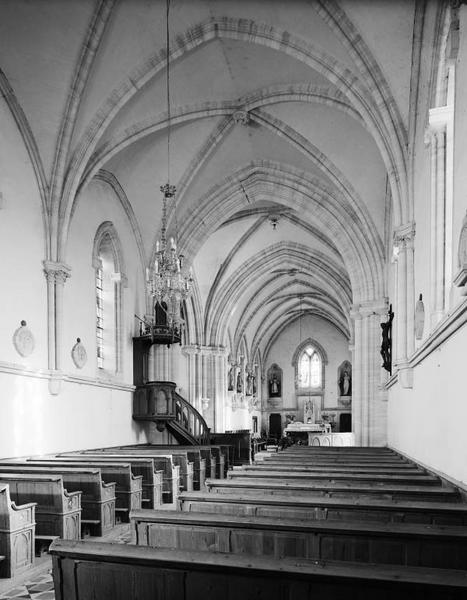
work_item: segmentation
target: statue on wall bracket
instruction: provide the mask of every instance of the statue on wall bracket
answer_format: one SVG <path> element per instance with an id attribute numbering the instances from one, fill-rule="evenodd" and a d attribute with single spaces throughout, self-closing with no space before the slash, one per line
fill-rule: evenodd
<path id="1" fill-rule="evenodd" d="M 228 391 L 234 391 L 235 371 L 235 364 L 231 362 L 230 367 L 228 374 Z"/>
<path id="2" fill-rule="evenodd" d="M 383 359 L 382 367 L 392 375 L 392 322 L 394 317 L 394 313 L 392 310 L 392 304 L 391 304 L 388 311 L 388 318 L 386 322 L 380 324 L 382 331 L 382 340 L 380 353 Z"/>
<path id="3" fill-rule="evenodd" d="M 282 369 L 275 363 L 271 365 L 268 371 L 268 394 L 270 398 L 281 397 L 282 395 Z"/>
<path id="4" fill-rule="evenodd" d="M 453 282 L 456 287 L 462 288 L 462 294 L 463 296 L 467 295 L 467 211 L 463 221 L 461 230 L 459 235 L 458 250 L 458 267 L 459 269 L 455 277 Z"/>
<path id="5" fill-rule="evenodd" d="M 351 363 L 347 359 L 338 367 L 338 393 L 339 397 L 350 397 L 352 394 L 352 367 Z"/>

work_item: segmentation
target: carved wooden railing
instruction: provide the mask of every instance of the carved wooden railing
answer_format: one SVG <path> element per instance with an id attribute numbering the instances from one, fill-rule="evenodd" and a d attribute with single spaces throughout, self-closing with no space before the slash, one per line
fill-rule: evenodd
<path id="1" fill-rule="evenodd" d="M 195 445 L 209 443 L 209 429 L 202 415 L 188 402 L 176 392 L 176 384 L 171 382 L 161 382 L 153 381 L 136 386 L 133 405 L 133 419 L 138 420 L 149 420 L 155 422 L 158 430 L 163 432 L 166 427 L 180 443 L 189 443 Z"/>

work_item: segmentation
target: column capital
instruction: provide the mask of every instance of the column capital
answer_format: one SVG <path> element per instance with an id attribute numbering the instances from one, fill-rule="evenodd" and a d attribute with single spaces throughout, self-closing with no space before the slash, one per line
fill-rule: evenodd
<path id="1" fill-rule="evenodd" d="M 439 133 L 446 131 L 447 124 L 453 119 L 453 105 L 447 105 L 445 106 L 437 107 L 429 109 L 429 113 L 428 126 L 430 132 L 434 134 Z"/>
<path id="2" fill-rule="evenodd" d="M 182 350 L 187 355 L 215 356 L 227 356 L 227 348 L 223 346 L 205 346 L 197 344 L 193 344 L 184 346 Z"/>
<path id="3" fill-rule="evenodd" d="M 401 225 L 394 229 L 393 233 L 393 237 L 394 245 L 401 249 L 409 247 L 413 244 L 415 236 L 415 221 L 411 221 L 402 225 Z"/>
<path id="4" fill-rule="evenodd" d="M 52 281 L 56 283 L 64 284 L 67 278 L 71 277 L 71 269 L 69 266 L 62 262 L 44 260 L 43 262 L 44 272 L 45 276 L 48 281 Z"/>
<path id="5" fill-rule="evenodd" d="M 359 304 L 353 304 L 350 313 L 351 318 L 355 320 L 359 320 L 366 317 L 374 315 L 382 316 L 387 314 L 389 306 L 388 300 L 389 299 L 385 298 L 378 299 L 369 301 L 365 301 Z"/>

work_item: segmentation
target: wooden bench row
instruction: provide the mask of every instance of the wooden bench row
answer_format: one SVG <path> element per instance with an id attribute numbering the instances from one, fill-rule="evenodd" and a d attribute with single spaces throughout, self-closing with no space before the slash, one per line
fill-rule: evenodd
<path id="1" fill-rule="evenodd" d="M 293 557 L 314 560 L 334 560 L 442 568 L 467 569 L 467 531 L 465 527 L 373 522 L 353 521 L 314 521 L 182 512 L 136 510 L 131 513 L 131 521 L 137 544 L 159 548 L 267 556 L 275 558 Z"/>
<path id="2" fill-rule="evenodd" d="M 170 551 L 132 545 L 56 540 L 49 549 L 53 557 L 55 600 L 92 600 L 99 598 L 152 600 L 156 597 L 160 600 L 199 600 L 203 598 L 225 598 L 229 600 L 244 600 L 250 598 L 257 600 L 302 600 L 306 598 L 336 598 L 398 600 L 409 597 L 413 600 L 465 600 L 467 593 L 467 580 L 463 572 L 450 569 L 434 569 L 422 567 L 401 567 L 394 565 L 373 565 L 328 561 L 311 561 L 304 559 L 274 559 L 270 557 L 256 557 L 218 553 L 201 553 L 197 551 Z"/>
<path id="3" fill-rule="evenodd" d="M 339 498 L 319 496 L 305 497 L 284 496 L 258 493 L 249 495 L 231 494 L 215 494 L 207 492 L 194 492 L 190 493 L 182 493 L 179 498 L 180 509 L 185 512 L 224 514 L 236 516 L 281 518 L 312 521 L 317 520 L 357 521 L 391 523 L 405 523 L 433 525 L 467 526 L 467 505 L 459 502 L 400 501 L 396 502 L 384 499 L 364 499 L 357 497 Z"/>
<path id="4" fill-rule="evenodd" d="M 127 598 L 181 598 L 191 600 L 203 597 L 297 599 L 320 593 L 329 597 L 358 599 L 369 598 L 455 599 L 467 597 L 467 555 L 466 506 L 461 504 L 458 490 L 387 450 L 372 452 L 360 449 L 345 458 L 338 452 L 308 454 L 308 449 L 303 453 L 299 450 L 282 454 L 286 459 L 259 469 L 254 467 L 230 471 L 228 479 L 206 479 L 208 492 L 182 492 L 179 497 L 181 511 L 132 511 L 131 518 L 137 542 L 151 547 L 54 542 L 52 548 L 57 599 L 102 597 Z M 383 473 L 374 468 L 379 456 L 382 460 Z M 327 474 L 321 467 L 330 464 Z"/>
<path id="5" fill-rule="evenodd" d="M 353 497 L 358 494 L 362 498 L 367 499 L 372 498 L 389 499 L 394 501 L 407 500 L 449 501 L 458 502 L 460 498 L 458 490 L 452 486 L 416 485 L 392 484 L 393 483 L 375 484 L 357 481 L 351 482 L 319 481 L 299 481 L 292 479 L 286 481 L 270 478 L 238 478 L 223 480 L 206 480 L 206 488 L 211 492 L 221 494 L 239 493 L 243 495 L 250 495 L 260 493 L 271 495 L 302 497 L 317 496 L 322 496 L 338 498 Z"/>
<path id="6" fill-rule="evenodd" d="M 81 521 L 82 533 L 86 535 L 91 534 L 99 536 L 103 536 L 115 526 L 115 482 L 106 483 L 102 478 L 100 469 L 90 466 L 84 468 L 71 466 L 35 465 L 31 463 L 14 463 L 0 462 L 0 481 L 13 480 L 26 482 L 22 485 L 21 490 L 31 489 L 30 500 L 36 501 L 36 487 L 29 483 L 41 474 L 49 476 L 56 475 L 62 477 L 63 487 L 69 492 L 81 492 Z M 45 507 L 53 503 L 48 494 L 40 504 Z"/>

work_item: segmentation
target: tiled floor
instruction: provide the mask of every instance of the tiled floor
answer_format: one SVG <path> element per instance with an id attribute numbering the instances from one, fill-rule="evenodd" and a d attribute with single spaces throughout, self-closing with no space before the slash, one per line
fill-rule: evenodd
<path id="1" fill-rule="evenodd" d="M 52 575 L 52 562 L 50 556 L 44 556 L 36 560 L 36 565 L 29 571 L 17 577 L 10 579 L 0 579 L 0 600 L 26 599 L 29 600 L 55 600 L 54 589 Z M 109 536 L 102 538 L 93 537 L 89 540 L 96 541 L 105 541 L 117 543 L 132 543 L 132 535 L 129 529 L 129 524 L 116 526 Z"/>
<path id="2" fill-rule="evenodd" d="M 31 579 L 16 585 L 10 589 L 0 593 L 0 600 L 22 599 L 47 600 L 54 600 L 55 598 L 52 576 L 50 566 L 51 562 L 49 558 L 49 568 L 47 568 L 45 573 L 37 575 Z"/>

